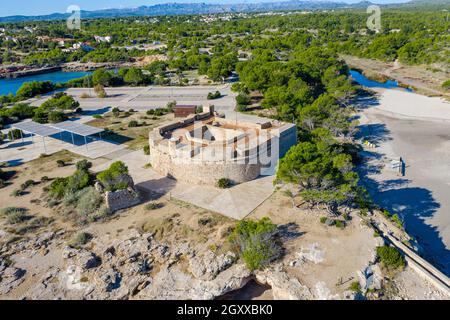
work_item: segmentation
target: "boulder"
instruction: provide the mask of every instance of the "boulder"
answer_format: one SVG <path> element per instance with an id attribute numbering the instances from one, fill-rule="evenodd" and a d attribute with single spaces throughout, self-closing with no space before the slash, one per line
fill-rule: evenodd
<path id="1" fill-rule="evenodd" d="M 226 254 L 216 255 L 209 249 L 205 254 L 192 257 L 189 261 L 189 270 L 196 278 L 206 280 L 211 280 L 215 278 L 218 274 L 226 269 L 232 265 L 236 261 L 236 257 L 234 253 L 230 252 L 224 253 Z"/>
<path id="2" fill-rule="evenodd" d="M 26 270 L 20 268 L 10 267 L 6 267 L 0 273 L 0 295 L 9 293 L 12 290 L 18 286 L 25 280 L 24 275 L 26 274 Z"/>
<path id="3" fill-rule="evenodd" d="M 39 248 L 43 246 L 47 246 L 50 241 L 55 237 L 55 233 L 53 232 L 45 232 L 38 236 L 34 242 L 34 246 L 35 248 Z"/>
<path id="4" fill-rule="evenodd" d="M 113 290 L 117 289 L 120 287 L 122 278 L 120 273 L 114 269 L 112 268 L 108 268 L 102 272 L 99 277 L 101 283 L 101 287 L 103 291 L 110 292 Z"/>
<path id="5" fill-rule="evenodd" d="M 78 266 L 80 266 L 83 270 L 90 269 L 96 267 L 100 264 L 100 259 L 93 253 L 89 251 L 85 250 L 81 250 L 81 252 L 79 252 L 77 256 Z"/>

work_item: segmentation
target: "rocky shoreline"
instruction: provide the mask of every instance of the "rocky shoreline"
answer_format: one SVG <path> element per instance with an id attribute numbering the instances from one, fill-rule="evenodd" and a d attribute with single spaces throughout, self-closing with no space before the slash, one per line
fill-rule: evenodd
<path id="1" fill-rule="evenodd" d="M 130 62 L 116 62 L 94 63 L 86 63 L 73 62 L 69 63 L 65 63 L 57 66 L 52 66 L 37 68 L 26 66 L 6 66 L 0 68 L 0 79 L 12 79 L 43 74 L 51 73 L 59 71 L 68 72 L 79 72 L 94 71 L 100 68 L 111 69 L 115 69 L 125 67 L 131 67 L 136 63 Z"/>

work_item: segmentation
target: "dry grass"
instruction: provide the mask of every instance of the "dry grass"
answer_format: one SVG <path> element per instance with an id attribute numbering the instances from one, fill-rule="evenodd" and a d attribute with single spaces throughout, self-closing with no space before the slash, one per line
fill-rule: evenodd
<path id="1" fill-rule="evenodd" d="M 110 112 L 102 116 L 102 118 L 94 119 L 86 124 L 93 126 L 111 130 L 114 134 L 106 136 L 105 139 L 118 143 L 123 143 L 133 150 L 138 150 L 144 147 L 148 142 L 148 137 L 149 131 L 159 126 L 164 123 L 173 119 L 173 114 L 169 114 L 159 117 L 148 116 L 144 111 L 130 112 L 129 115 L 122 111 L 117 118 Z M 129 122 L 133 120 L 137 121 L 140 125 L 136 127 L 128 127 Z"/>

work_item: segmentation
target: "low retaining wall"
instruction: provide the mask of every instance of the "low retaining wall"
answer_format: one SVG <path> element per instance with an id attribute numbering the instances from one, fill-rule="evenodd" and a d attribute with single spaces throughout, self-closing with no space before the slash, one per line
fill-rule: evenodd
<path id="1" fill-rule="evenodd" d="M 106 205 L 111 212 L 131 207 L 140 204 L 140 199 L 138 193 L 127 189 L 126 189 L 116 191 L 112 192 L 108 191 L 105 194 L 105 201 Z"/>

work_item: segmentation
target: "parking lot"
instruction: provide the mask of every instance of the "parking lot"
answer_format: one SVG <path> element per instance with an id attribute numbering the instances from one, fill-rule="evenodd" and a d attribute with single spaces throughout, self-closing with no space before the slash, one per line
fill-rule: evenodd
<path id="1" fill-rule="evenodd" d="M 159 86 L 137 87 L 128 87 L 106 88 L 107 98 L 97 98 L 93 89 L 85 88 L 71 88 L 65 91 L 77 100 L 82 108 L 86 110 L 97 109 L 107 106 L 125 109 L 145 110 L 165 107 L 169 101 L 175 101 L 179 104 L 196 105 L 201 105 L 212 104 L 220 111 L 226 111 L 233 110 L 235 106 L 235 93 L 232 92 L 229 84 L 214 86 L 195 86 L 177 87 L 173 86 L 167 87 Z M 49 95 L 36 99 L 29 100 L 33 106 L 39 106 L 51 96 Z M 218 91 L 223 95 L 219 99 L 207 100 L 208 93 Z M 85 96 L 91 96 L 88 98 L 82 98 Z"/>

